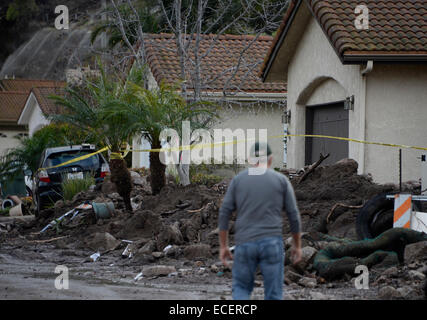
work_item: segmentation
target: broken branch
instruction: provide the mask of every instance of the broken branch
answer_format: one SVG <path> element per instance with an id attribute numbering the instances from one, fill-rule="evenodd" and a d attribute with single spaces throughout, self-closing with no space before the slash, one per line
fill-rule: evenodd
<path id="1" fill-rule="evenodd" d="M 302 176 L 298 182 L 298 184 L 299 184 L 307 178 L 307 176 L 311 174 L 322 162 L 330 156 L 329 152 L 326 156 L 323 156 L 323 154 L 320 154 L 320 158 L 315 163 L 310 166 L 309 170 L 305 172 L 303 176 Z"/>

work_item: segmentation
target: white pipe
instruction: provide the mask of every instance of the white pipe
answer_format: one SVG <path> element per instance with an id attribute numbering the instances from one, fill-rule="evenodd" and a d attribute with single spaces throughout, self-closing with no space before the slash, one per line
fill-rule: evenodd
<path id="1" fill-rule="evenodd" d="M 366 98 L 367 80 L 366 75 L 370 73 L 373 69 L 373 60 L 368 60 L 367 64 L 365 69 L 361 70 L 361 76 L 362 74 L 361 80 L 360 101 L 359 110 L 360 110 L 359 114 L 360 118 L 359 122 L 360 130 L 360 139 L 364 141 L 366 138 Z M 361 143 L 359 149 L 359 154 L 360 152 L 359 159 L 360 159 L 359 164 L 359 174 L 365 173 L 365 144 Z"/>
<path id="2" fill-rule="evenodd" d="M 373 60 L 369 60 L 367 63 L 367 64 L 365 69 L 361 71 L 361 73 L 363 76 L 369 73 L 373 70 Z"/>

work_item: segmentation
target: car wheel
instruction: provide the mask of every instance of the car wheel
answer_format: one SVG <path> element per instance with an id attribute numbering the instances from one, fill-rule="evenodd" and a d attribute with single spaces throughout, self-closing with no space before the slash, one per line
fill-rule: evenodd
<path id="1" fill-rule="evenodd" d="M 385 231 L 393 227 L 394 203 L 393 199 L 386 199 L 387 194 L 383 193 L 376 196 L 367 202 L 361 209 L 357 217 L 356 224 L 356 229 L 359 239 L 370 239 L 376 237 Z"/>

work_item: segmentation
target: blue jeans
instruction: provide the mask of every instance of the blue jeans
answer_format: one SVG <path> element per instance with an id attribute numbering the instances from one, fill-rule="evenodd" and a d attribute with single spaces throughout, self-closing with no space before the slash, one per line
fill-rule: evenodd
<path id="1" fill-rule="evenodd" d="M 282 237 L 276 236 L 263 238 L 258 240 L 237 245 L 234 252 L 232 272 L 232 297 L 236 300 L 249 300 L 254 286 L 255 275 L 258 265 L 263 275 L 264 283 L 264 296 L 266 300 L 281 300 L 283 296 L 284 270 L 284 254 Z"/>

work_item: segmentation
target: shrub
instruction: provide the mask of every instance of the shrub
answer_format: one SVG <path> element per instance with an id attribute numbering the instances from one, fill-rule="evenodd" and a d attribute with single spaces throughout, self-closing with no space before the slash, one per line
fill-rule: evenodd
<path id="1" fill-rule="evenodd" d="M 64 178 L 62 184 L 63 196 L 64 200 L 72 200 L 74 196 L 78 193 L 82 191 L 86 191 L 88 190 L 90 186 L 95 184 L 95 180 L 94 176 L 90 174 L 86 174 L 83 179 L 69 179 L 64 176 Z"/>
<path id="2" fill-rule="evenodd" d="M 201 184 L 209 186 L 209 187 L 223 180 L 223 177 L 211 174 L 197 173 L 193 175 L 191 179 L 192 183 L 197 184 Z"/>

